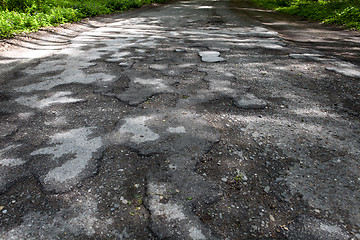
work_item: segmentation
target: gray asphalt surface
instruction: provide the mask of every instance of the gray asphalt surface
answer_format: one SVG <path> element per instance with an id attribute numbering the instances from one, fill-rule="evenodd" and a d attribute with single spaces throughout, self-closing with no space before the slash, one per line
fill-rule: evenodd
<path id="1" fill-rule="evenodd" d="M 175 1 L 175 2 L 92 19 L 1 42 L 0 63 L 0 111 L 0 239 L 309 239 L 360 239 L 360 120 L 360 65 L 358 57 L 360 38 L 358 33 L 283 16 L 259 9 L 245 1 Z"/>

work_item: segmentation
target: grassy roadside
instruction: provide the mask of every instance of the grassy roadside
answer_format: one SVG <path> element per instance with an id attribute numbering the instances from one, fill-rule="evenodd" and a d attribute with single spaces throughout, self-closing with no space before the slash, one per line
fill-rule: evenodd
<path id="1" fill-rule="evenodd" d="M 0 38 L 8 38 L 13 36 L 18 33 L 35 31 L 42 27 L 52 26 L 64 23 L 77 21 L 83 18 L 95 16 L 102 14 L 107 14 L 118 11 L 124 11 L 128 9 L 140 7 L 145 4 L 149 4 L 155 2 L 162 2 L 165 0 L 0 0 Z"/>
<path id="2" fill-rule="evenodd" d="M 295 15 L 319 21 L 325 23 L 333 24 L 342 25 L 350 29 L 355 29 L 360 31 L 360 0 L 251 0 L 258 5 L 266 8 L 293 15 Z"/>

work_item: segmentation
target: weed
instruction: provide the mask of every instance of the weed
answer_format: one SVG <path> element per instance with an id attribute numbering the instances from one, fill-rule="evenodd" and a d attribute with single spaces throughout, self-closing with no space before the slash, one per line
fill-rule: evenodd
<path id="1" fill-rule="evenodd" d="M 143 199 L 142 195 L 136 195 L 135 198 L 137 199 L 136 202 L 138 206 L 142 205 L 143 203 Z"/>
<path id="2" fill-rule="evenodd" d="M 235 175 L 234 180 L 238 181 L 242 181 L 243 179 L 244 178 L 242 173 L 241 173 L 239 169 L 236 169 L 236 177 Z"/>
<path id="3" fill-rule="evenodd" d="M 347 27 L 351 29 L 355 29 L 360 30 L 360 0 L 330 0 L 332 1 L 324 0 L 258 0 L 251 0 L 255 3 L 266 8 L 274 10 L 292 15 L 295 15 L 310 19 L 316 20 L 321 22 L 342 25 Z"/>
<path id="4" fill-rule="evenodd" d="M 132 8 L 139 7 L 145 4 L 149 4 L 153 2 L 161 2 L 164 0 L 105 0 L 101 1 L 93 0 L 0 0 L 0 38 L 6 38 L 11 37 L 15 34 L 23 32 L 28 32 L 35 31 L 42 27 L 61 24 L 63 23 L 79 21 L 82 18 L 96 16 L 102 14 L 108 14 L 115 11 L 123 11 Z"/>
<path id="5" fill-rule="evenodd" d="M 242 181 L 242 175 L 237 175 L 234 179 L 237 181 Z"/>

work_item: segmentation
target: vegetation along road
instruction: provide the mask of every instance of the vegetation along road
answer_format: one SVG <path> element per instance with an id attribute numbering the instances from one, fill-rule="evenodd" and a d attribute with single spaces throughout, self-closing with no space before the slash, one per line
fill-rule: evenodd
<path id="1" fill-rule="evenodd" d="M 174 2 L 90 19 L 2 41 L 0 56 L 0 139 L 0 239 L 262 239 L 360 239 L 360 34 L 259 9 L 246 0 L 192 0 Z"/>

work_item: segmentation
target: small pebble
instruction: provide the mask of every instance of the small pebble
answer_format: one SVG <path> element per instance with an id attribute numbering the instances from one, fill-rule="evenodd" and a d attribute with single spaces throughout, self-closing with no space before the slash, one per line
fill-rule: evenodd
<path id="1" fill-rule="evenodd" d="M 249 180 L 248 179 L 246 175 L 244 174 L 240 175 L 242 176 L 242 180 L 245 181 Z"/>
<path id="2" fill-rule="evenodd" d="M 123 204 L 128 204 L 128 202 L 125 198 L 124 200 L 124 197 L 121 197 L 120 200 Z"/>

